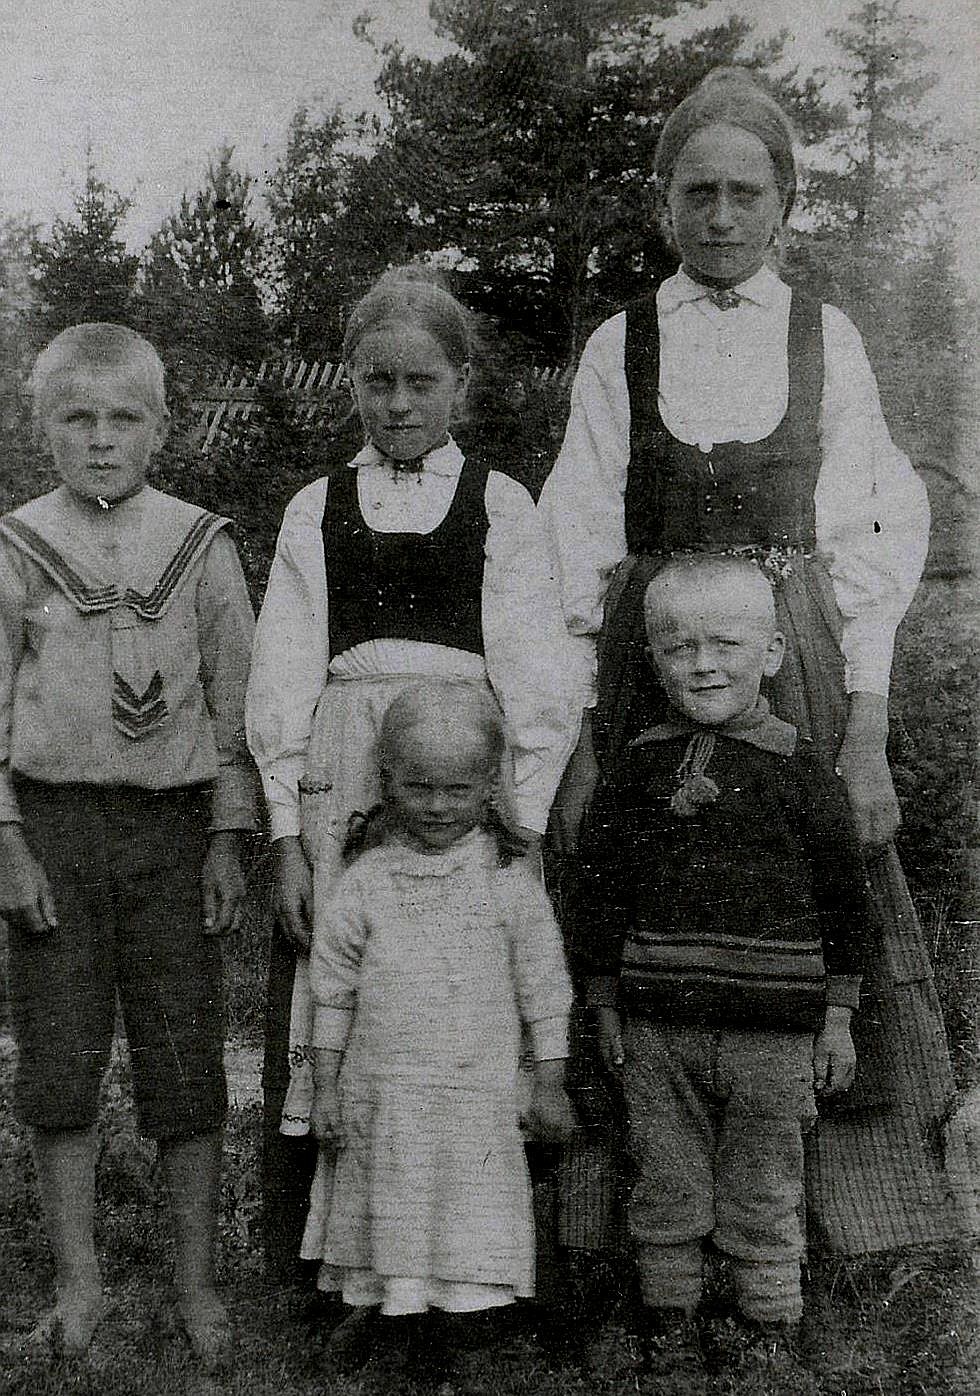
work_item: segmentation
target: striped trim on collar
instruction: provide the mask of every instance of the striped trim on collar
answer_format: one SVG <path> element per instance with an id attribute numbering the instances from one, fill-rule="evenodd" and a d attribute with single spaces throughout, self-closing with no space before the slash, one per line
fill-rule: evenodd
<path id="1" fill-rule="evenodd" d="M 187 572 L 214 535 L 229 522 L 222 517 L 205 511 L 195 520 L 150 592 L 142 593 L 131 587 L 89 585 L 54 546 L 16 515 L 9 515 L 0 522 L 0 532 L 42 568 L 80 611 L 88 614 L 126 606 L 145 620 L 156 620 L 163 613 Z"/>

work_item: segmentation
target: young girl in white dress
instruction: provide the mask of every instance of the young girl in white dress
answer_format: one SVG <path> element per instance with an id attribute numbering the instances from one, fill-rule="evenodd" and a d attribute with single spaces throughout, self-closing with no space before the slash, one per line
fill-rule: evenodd
<path id="1" fill-rule="evenodd" d="M 311 1122 L 319 1139 L 339 1152 L 333 1189 L 325 1220 L 321 1287 L 338 1286 L 354 1311 L 331 1342 L 349 1352 L 348 1333 L 368 1329 L 365 1355 L 379 1332 L 365 1315 L 405 1316 L 433 1309 L 470 1316 L 533 1294 L 534 1238 L 529 1182 L 519 1124 L 518 1067 L 523 1031 L 530 1041 L 536 1066 L 525 1124 L 547 1140 L 567 1138 L 575 1119 L 563 1086 L 571 992 L 558 930 L 547 894 L 491 804 L 504 748 L 503 725 L 494 701 L 470 683 L 435 681 L 404 691 L 385 712 L 377 751 L 384 800 L 369 817 L 361 851 L 319 907 L 311 961 L 314 1019 L 315 1090 Z"/>
<path id="2" fill-rule="evenodd" d="M 295 1272 L 316 1150 L 308 1132 L 312 1087 L 308 955 L 314 909 L 328 894 L 342 866 L 342 850 L 351 815 L 368 810 L 380 797 L 374 752 L 381 715 L 398 692 L 426 677 L 459 678 L 496 699 L 506 722 L 507 748 L 502 760 L 501 811 L 530 846 L 540 841 L 559 779 L 577 738 L 580 715 L 570 702 L 565 681 L 567 640 L 540 519 L 526 490 L 513 479 L 465 458 L 449 433 L 465 399 L 472 355 L 466 312 L 447 291 L 408 268 L 386 273 L 353 310 L 342 353 L 367 440 L 353 460 L 300 490 L 287 507 L 257 631 L 247 699 L 247 731 L 269 804 L 279 929 L 272 950 L 264 1079 L 266 1110 L 264 1182 L 267 1252 L 289 1273 Z"/>

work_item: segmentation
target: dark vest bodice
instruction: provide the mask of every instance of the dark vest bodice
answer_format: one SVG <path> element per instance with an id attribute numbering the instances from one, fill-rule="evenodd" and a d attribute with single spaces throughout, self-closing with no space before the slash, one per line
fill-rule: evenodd
<path id="1" fill-rule="evenodd" d="M 482 590 L 488 520 L 485 503 L 488 468 L 466 461 L 446 517 L 430 533 L 387 533 L 371 529 L 363 517 L 358 498 L 356 469 L 344 467 L 330 476 L 322 527 L 328 586 L 328 616 L 330 651 L 334 656 L 370 639 L 395 638 L 442 644 L 483 655 Z"/>
<path id="2" fill-rule="evenodd" d="M 815 544 L 814 493 L 820 466 L 819 415 L 824 373 L 821 304 L 814 299 L 794 289 L 790 310 L 788 341 L 789 397 L 785 415 L 770 436 L 753 443 L 734 442 L 715 444 L 709 453 L 677 440 L 664 425 L 659 408 L 660 341 L 655 292 L 633 303 L 626 310 L 625 368 L 631 413 L 630 456 L 625 497 L 625 524 L 628 549 L 632 553 L 755 545 L 780 547 Z"/>

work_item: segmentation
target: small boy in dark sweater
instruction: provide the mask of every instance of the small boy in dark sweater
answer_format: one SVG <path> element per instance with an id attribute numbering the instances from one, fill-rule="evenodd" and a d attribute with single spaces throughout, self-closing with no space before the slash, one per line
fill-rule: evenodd
<path id="1" fill-rule="evenodd" d="M 671 705 L 667 720 L 640 735 L 598 790 L 583 833 L 575 951 L 588 1003 L 596 1009 L 602 1062 L 622 1077 L 639 1175 L 628 1208 L 643 1294 L 648 1355 L 682 1347 L 693 1365 L 698 1350 L 691 1319 L 701 1297 L 703 1248 L 707 1240 L 730 1261 L 740 1313 L 772 1338 L 791 1334 L 801 1315 L 803 1136 L 815 1117 L 815 1097 L 847 1090 L 856 1064 L 849 1019 L 857 1005 L 867 928 L 865 879 L 842 786 L 807 751 L 793 727 L 771 716 L 759 686 L 781 666 L 785 642 L 776 629 L 772 589 L 755 563 L 741 558 L 703 554 L 675 557 L 653 578 L 645 598 L 649 653 Z"/>

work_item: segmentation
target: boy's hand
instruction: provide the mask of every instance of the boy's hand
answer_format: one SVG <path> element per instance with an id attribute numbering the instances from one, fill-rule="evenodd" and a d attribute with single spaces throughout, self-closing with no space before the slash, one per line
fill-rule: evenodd
<path id="1" fill-rule="evenodd" d="M 275 867 L 275 888 L 273 900 L 274 913 L 285 935 L 295 949 L 304 954 L 309 953 L 311 943 L 313 910 L 313 892 L 312 871 L 304 853 L 299 836 L 288 836 L 277 840 L 272 844 Z"/>
<path id="2" fill-rule="evenodd" d="M 204 934 L 208 936 L 220 936 L 239 928 L 245 897 L 245 885 L 240 846 L 240 834 L 232 829 L 212 834 L 202 870 L 202 900 L 204 916 Z"/>
<path id="3" fill-rule="evenodd" d="M 850 1030 L 851 1009 L 833 1005 L 827 1007 L 824 1027 L 814 1040 L 813 1061 L 814 1088 L 817 1094 L 829 1096 L 845 1092 L 853 1083 L 856 1064 L 856 1053 Z"/>
<path id="4" fill-rule="evenodd" d="M 320 1143 L 339 1150 L 346 1146 L 346 1133 L 343 1125 L 337 1076 L 342 1058 L 341 1052 L 319 1049 L 315 1052 L 314 1065 L 314 1094 L 310 1118 L 311 1129 Z"/>
<path id="5" fill-rule="evenodd" d="M 41 864 L 34 858 L 19 823 L 0 824 L 0 916 L 11 925 L 36 935 L 43 934 L 57 927 L 57 914 L 47 877 Z"/>
<path id="6" fill-rule="evenodd" d="M 563 1143 L 568 1141 L 579 1125 L 573 1107 L 564 1087 L 565 1059 L 538 1062 L 535 1067 L 533 1091 L 526 1118 L 527 1127 L 537 1140 L 548 1143 Z"/>
<path id="7" fill-rule="evenodd" d="M 624 1062 L 621 1018 L 617 1008 L 609 1006 L 596 1007 L 597 1035 L 600 1058 L 603 1067 L 611 1073 L 617 1075 L 621 1072 Z"/>

